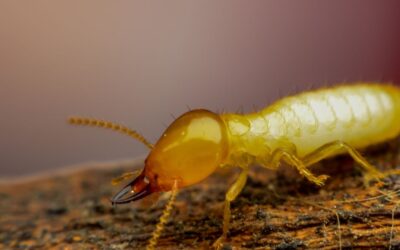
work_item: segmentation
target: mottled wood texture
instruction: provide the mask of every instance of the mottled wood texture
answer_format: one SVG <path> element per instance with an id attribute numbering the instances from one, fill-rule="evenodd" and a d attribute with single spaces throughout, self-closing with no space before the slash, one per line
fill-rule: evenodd
<path id="1" fill-rule="evenodd" d="M 255 167 L 243 192 L 232 205 L 233 210 L 232 227 L 225 249 L 257 248 L 262 249 L 352 249 L 365 248 L 400 249 L 400 200 L 397 192 L 400 188 L 400 178 L 394 175 L 387 177 L 385 185 L 373 185 L 368 188 L 364 187 L 361 172 L 348 157 L 338 157 L 315 165 L 313 171 L 331 175 L 327 185 L 321 188 L 316 187 L 304 180 L 291 167 L 284 167 L 276 173 Z M 116 164 L 106 169 L 86 170 L 59 176 L 44 177 L 34 181 L 0 185 L 0 249 L 140 249 L 145 247 L 168 198 L 168 194 L 160 195 L 158 199 L 150 198 L 140 202 L 113 208 L 108 200 L 119 188 L 110 185 L 111 179 L 126 171 L 127 167 Z M 207 248 L 220 236 L 222 218 L 224 194 L 238 172 L 228 169 L 219 171 L 202 183 L 180 191 L 170 219 L 159 241 L 158 249 L 197 249 Z M 400 153 L 398 140 L 377 149 L 368 151 L 365 156 L 380 169 L 400 168 Z"/>

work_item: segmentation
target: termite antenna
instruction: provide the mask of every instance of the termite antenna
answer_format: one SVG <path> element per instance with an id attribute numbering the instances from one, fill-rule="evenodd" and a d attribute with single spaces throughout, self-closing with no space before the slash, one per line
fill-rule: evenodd
<path id="1" fill-rule="evenodd" d="M 127 135 L 141 142 L 145 145 L 151 150 L 154 146 L 149 142 L 140 134 L 136 131 L 122 125 L 117 124 L 113 122 L 95 119 L 94 118 L 76 117 L 72 117 L 68 118 L 68 123 L 75 125 L 87 126 L 104 128 L 106 129 L 110 129 Z"/>

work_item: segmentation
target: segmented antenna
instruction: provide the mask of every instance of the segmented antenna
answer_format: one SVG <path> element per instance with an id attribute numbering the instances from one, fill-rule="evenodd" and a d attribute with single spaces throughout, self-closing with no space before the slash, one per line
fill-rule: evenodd
<path id="1" fill-rule="evenodd" d="M 156 226 L 156 228 L 152 234 L 152 238 L 150 240 L 148 246 L 147 244 L 146 250 L 154 250 L 158 240 L 167 221 L 173 207 L 173 204 L 175 200 L 178 190 L 177 185 L 177 181 L 175 181 L 171 192 L 171 195 L 168 202 L 158 223 Z"/>
<path id="2" fill-rule="evenodd" d="M 150 149 L 152 149 L 153 145 L 149 142 L 140 134 L 134 130 L 131 129 L 122 125 L 117 124 L 109 121 L 100 120 L 92 118 L 78 117 L 70 117 L 68 120 L 69 123 L 75 125 L 89 126 L 109 129 L 120 132 L 120 133 L 125 134 L 133 138 L 138 140 L 144 144 Z"/>

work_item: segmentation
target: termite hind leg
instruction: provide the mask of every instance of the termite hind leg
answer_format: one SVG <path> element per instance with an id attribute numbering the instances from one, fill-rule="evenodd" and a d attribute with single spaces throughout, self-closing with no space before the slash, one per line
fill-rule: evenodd
<path id="1" fill-rule="evenodd" d="M 365 176 L 365 180 L 369 182 L 370 179 L 374 179 L 379 180 L 385 177 L 385 175 L 373 166 L 353 147 L 346 143 L 342 141 L 333 141 L 335 142 L 328 143 L 322 146 L 303 158 L 303 161 L 306 166 L 308 166 L 320 161 L 321 160 L 335 155 L 344 151 L 348 153 L 363 169 L 367 171 L 367 173 Z"/>
<path id="2" fill-rule="evenodd" d="M 225 198 L 224 210 L 223 219 L 223 232 L 221 236 L 214 242 L 213 246 L 217 249 L 221 249 L 226 238 L 229 230 L 231 215 L 230 204 L 233 200 L 237 199 L 236 198 L 242 190 L 245 185 L 247 178 L 248 173 L 248 169 L 247 167 L 242 170 L 242 171 L 237 179 L 232 185 L 227 192 Z"/>
<path id="3" fill-rule="evenodd" d="M 289 165 L 295 167 L 299 172 L 302 175 L 310 181 L 316 184 L 316 185 L 320 186 L 324 185 L 326 179 L 330 177 L 326 175 L 315 176 L 308 168 L 307 170 L 307 165 L 293 152 L 283 149 L 276 149 L 273 153 L 271 159 L 271 164 L 272 168 L 276 168 L 278 167 L 280 162 L 283 161 L 285 162 Z"/>

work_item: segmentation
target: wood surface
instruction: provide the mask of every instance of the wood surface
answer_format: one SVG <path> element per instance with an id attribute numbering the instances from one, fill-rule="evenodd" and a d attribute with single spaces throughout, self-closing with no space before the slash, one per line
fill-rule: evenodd
<path id="1" fill-rule="evenodd" d="M 349 157 L 341 156 L 317 164 L 311 169 L 315 172 L 332 176 L 322 189 L 306 181 L 290 167 L 285 166 L 275 173 L 258 167 L 253 168 L 245 188 L 236 201 L 232 205 L 232 225 L 228 239 L 223 249 L 400 249 L 400 178 L 396 175 L 389 175 L 383 184 L 371 182 L 369 188 L 364 185 L 362 172 Z M 56 174 L 18 182 L 3 182 L 0 186 L 0 249 L 144 249 L 168 199 L 168 194 L 156 195 L 142 201 L 112 208 L 109 199 L 121 186 L 111 186 L 111 180 L 124 172 L 140 167 L 141 163 L 133 164 L 111 164 L 107 168 L 79 170 L 71 173 L 60 175 Z M 239 172 L 233 169 L 221 169 L 200 184 L 180 190 L 170 218 L 158 243 L 158 249 L 208 249 L 221 233 L 224 194 Z M 398 139 L 364 153 L 368 160 L 383 171 L 396 168 L 400 169 L 400 144 Z"/>

